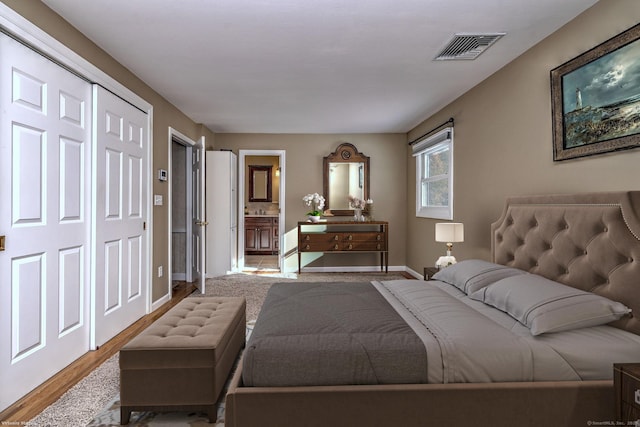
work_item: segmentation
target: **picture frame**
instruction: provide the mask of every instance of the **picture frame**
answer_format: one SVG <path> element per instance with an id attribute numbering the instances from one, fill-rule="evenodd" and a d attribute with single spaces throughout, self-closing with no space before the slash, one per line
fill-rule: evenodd
<path id="1" fill-rule="evenodd" d="M 550 71 L 551 83 L 553 140 L 553 160 L 558 161 L 635 148 L 640 146 L 640 24 L 633 27 Z"/>

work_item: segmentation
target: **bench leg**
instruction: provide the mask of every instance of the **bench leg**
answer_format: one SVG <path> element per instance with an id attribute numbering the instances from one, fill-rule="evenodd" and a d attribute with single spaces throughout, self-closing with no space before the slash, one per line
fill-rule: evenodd
<path id="1" fill-rule="evenodd" d="M 215 404 L 210 406 L 207 412 L 208 417 L 211 424 L 215 424 L 217 420 L 217 405 Z"/>
<path id="2" fill-rule="evenodd" d="M 121 419 L 120 423 L 121 425 L 125 425 L 129 424 L 131 412 L 131 410 L 129 410 L 125 407 L 120 406 L 122 407 L 120 409 L 121 415 Z"/>

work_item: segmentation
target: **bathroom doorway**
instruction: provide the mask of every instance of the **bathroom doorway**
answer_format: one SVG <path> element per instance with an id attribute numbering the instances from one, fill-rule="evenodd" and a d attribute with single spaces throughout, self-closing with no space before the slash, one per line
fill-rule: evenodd
<path id="1" fill-rule="evenodd" d="M 239 220 L 238 225 L 238 266 L 240 271 L 255 273 L 281 272 L 282 260 L 282 247 L 284 231 L 285 159 L 285 152 L 281 150 L 239 150 L 238 203 Z"/>

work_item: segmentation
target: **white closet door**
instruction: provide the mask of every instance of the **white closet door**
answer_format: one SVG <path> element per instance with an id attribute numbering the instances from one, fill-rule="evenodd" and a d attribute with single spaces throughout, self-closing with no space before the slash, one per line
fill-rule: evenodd
<path id="1" fill-rule="evenodd" d="M 94 191 L 95 248 L 92 266 L 95 290 L 92 300 L 93 331 L 92 348 L 102 345 L 145 314 L 148 308 L 148 273 L 147 268 L 148 246 L 146 226 L 148 197 L 147 185 L 148 181 L 148 118 L 146 114 L 99 86 L 94 86 L 94 115 L 95 137 L 94 181 L 97 185 Z"/>
<path id="2" fill-rule="evenodd" d="M 0 253 L 0 412 L 83 354 L 89 349 L 89 256 L 91 125 L 91 85 L 4 34 L 0 34 L 0 236 L 6 236 L 6 249 Z"/>

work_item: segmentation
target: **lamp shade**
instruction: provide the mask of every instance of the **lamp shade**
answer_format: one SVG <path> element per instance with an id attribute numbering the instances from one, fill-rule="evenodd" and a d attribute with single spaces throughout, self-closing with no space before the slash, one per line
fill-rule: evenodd
<path id="1" fill-rule="evenodd" d="M 435 240 L 438 242 L 444 242 L 448 243 L 459 242 L 464 242 L 464 227 L 463 223 L 436 223 L 435 228 Z"/>

